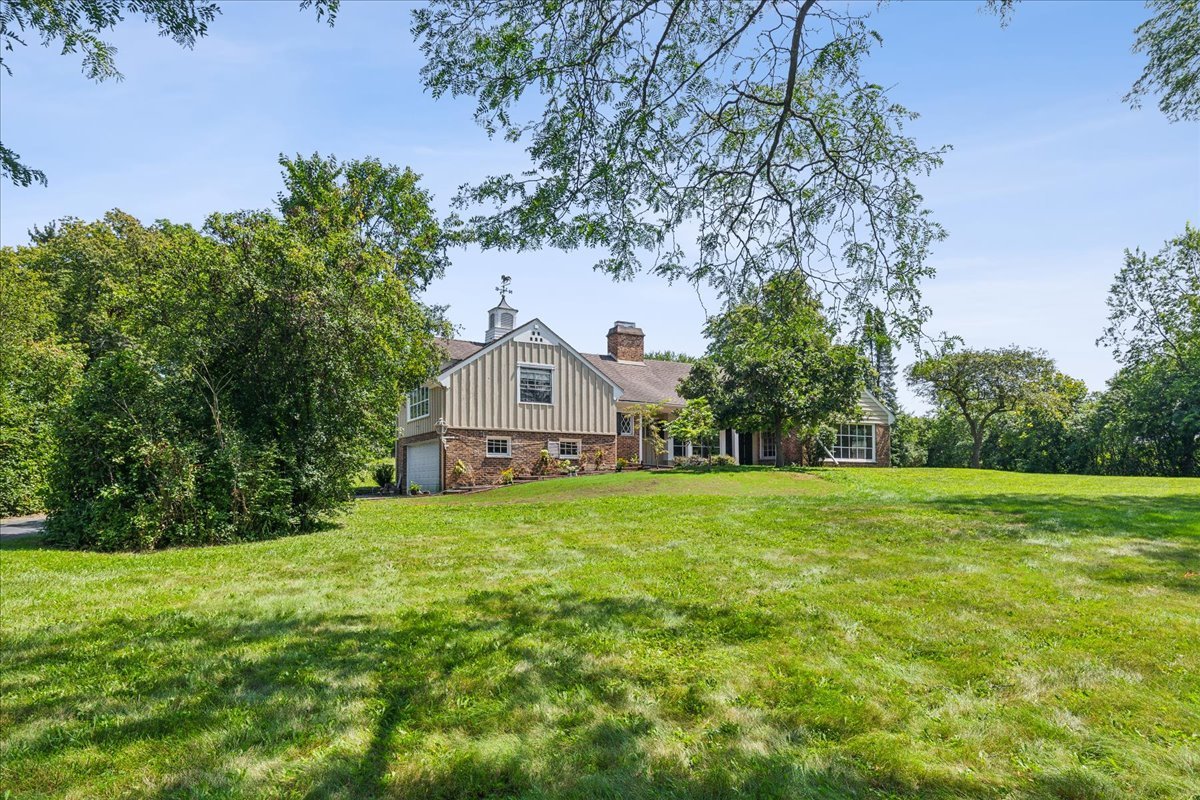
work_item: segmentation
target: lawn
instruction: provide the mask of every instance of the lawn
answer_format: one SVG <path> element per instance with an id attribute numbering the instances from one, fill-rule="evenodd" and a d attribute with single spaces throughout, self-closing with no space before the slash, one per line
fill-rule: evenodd
<path id="1" fill-rule="evenodd" d="M 2 790 L 16 797 L 455 797 L 1190 798 L 1200 795 L 1200 481 L 1042 476 L 947 470 L 852 470 L 805 473 L 748 470 L 714 474 L 640 473 L 558 480 L 469 496 L 361 501 L 331 530 L 272 542 L 132 555 L 103 555 L 47 550 L 36 540 L 7 541 L 2 552 Z"/>

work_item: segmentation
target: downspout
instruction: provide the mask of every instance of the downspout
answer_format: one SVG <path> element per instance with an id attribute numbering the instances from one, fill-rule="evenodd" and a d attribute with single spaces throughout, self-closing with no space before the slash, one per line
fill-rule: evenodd
<path id="1" fill-rule="evenodd" d="M 840 466 L 840 464 L 823 442 L 818 437 L 814 437 L 818 443 L 826 453 L 835 466 Z"/>

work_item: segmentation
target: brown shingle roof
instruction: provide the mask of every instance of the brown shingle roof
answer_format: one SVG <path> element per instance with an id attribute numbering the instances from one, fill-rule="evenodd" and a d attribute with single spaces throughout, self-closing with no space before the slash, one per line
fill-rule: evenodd
<path id="1" fill-rule="evenodd" d="M 690 373 L 691 363 L 656 360 L 649 359 L 641 363 L 619 362 L 610 355 L 583 354 L 589 361 L 623 390 L 621 401 L 632 402 L 666 403 L 674 405 L 684 405 L 684 400 L 678 394 L 678 383 Z"/>
<path id="2" fill-rule="evenodd" d="M 485 344 L 466 340 L 440 338 L 435 341 L 442 347 L 446 354 L 446 359 L 440 368 L 445 369 L 450 366 L 469 357 L 482 348 Z"/>

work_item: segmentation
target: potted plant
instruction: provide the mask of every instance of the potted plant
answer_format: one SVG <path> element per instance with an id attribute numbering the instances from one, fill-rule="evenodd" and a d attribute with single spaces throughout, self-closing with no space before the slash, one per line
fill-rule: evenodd
<path id="1" fill-rule="evenodd" d="M 421 485 L 415 482 L 411 482 L 409 488 L 409 495 L 415 496 L 423 494 L 422 487 Z"/>

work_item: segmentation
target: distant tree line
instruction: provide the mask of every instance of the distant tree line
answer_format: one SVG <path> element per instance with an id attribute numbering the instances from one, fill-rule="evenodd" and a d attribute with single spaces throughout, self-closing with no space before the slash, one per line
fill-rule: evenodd
<path id="1" fill-rule="evenodd" d="M 1097 343 L 1111 348 L 1121 366 L 1104 391 L 1089 393 L 1082 382 L 1058 372 L 1043 353 L 1012 348 L 988 351 L 948 350 L 922 358 L 908 370 L 908 378 L 936 409 L 926 417 L 900 413 L 892 435 L 893 462 L 900 466 L 979 466 L 1018 471 L 1129 475 L 1200 476 L 1200 229 L 1189 226 L 1153 256 L 1139 249 L 1126 252 L 1125 262 L 1110 288 L 1108 324 Z"/>
<path id="2" fill-rule="evenodd" d="M 49 508 L 51 537 L 67 545 L 109 550 L 248 540 L 309 529 L 350 495 L 352 478 L 392 445 L 401 392 L 430 374 L 437 360 L 433 336 L 446 331 L 439 311 L 419 304 L 414 295 L 444 270 L 447 233 L 436 219 L 414 173 L 371 160 L 345 162 L 317 156 L 281 160 L 285 183 L 275 210 L 211 214 L 202 229 L 160 221 L 148 226 L 117 210 L 92 223 L 69 219 L 35 232 L 30 246 L 0 249 L 0 513 Z"/>

